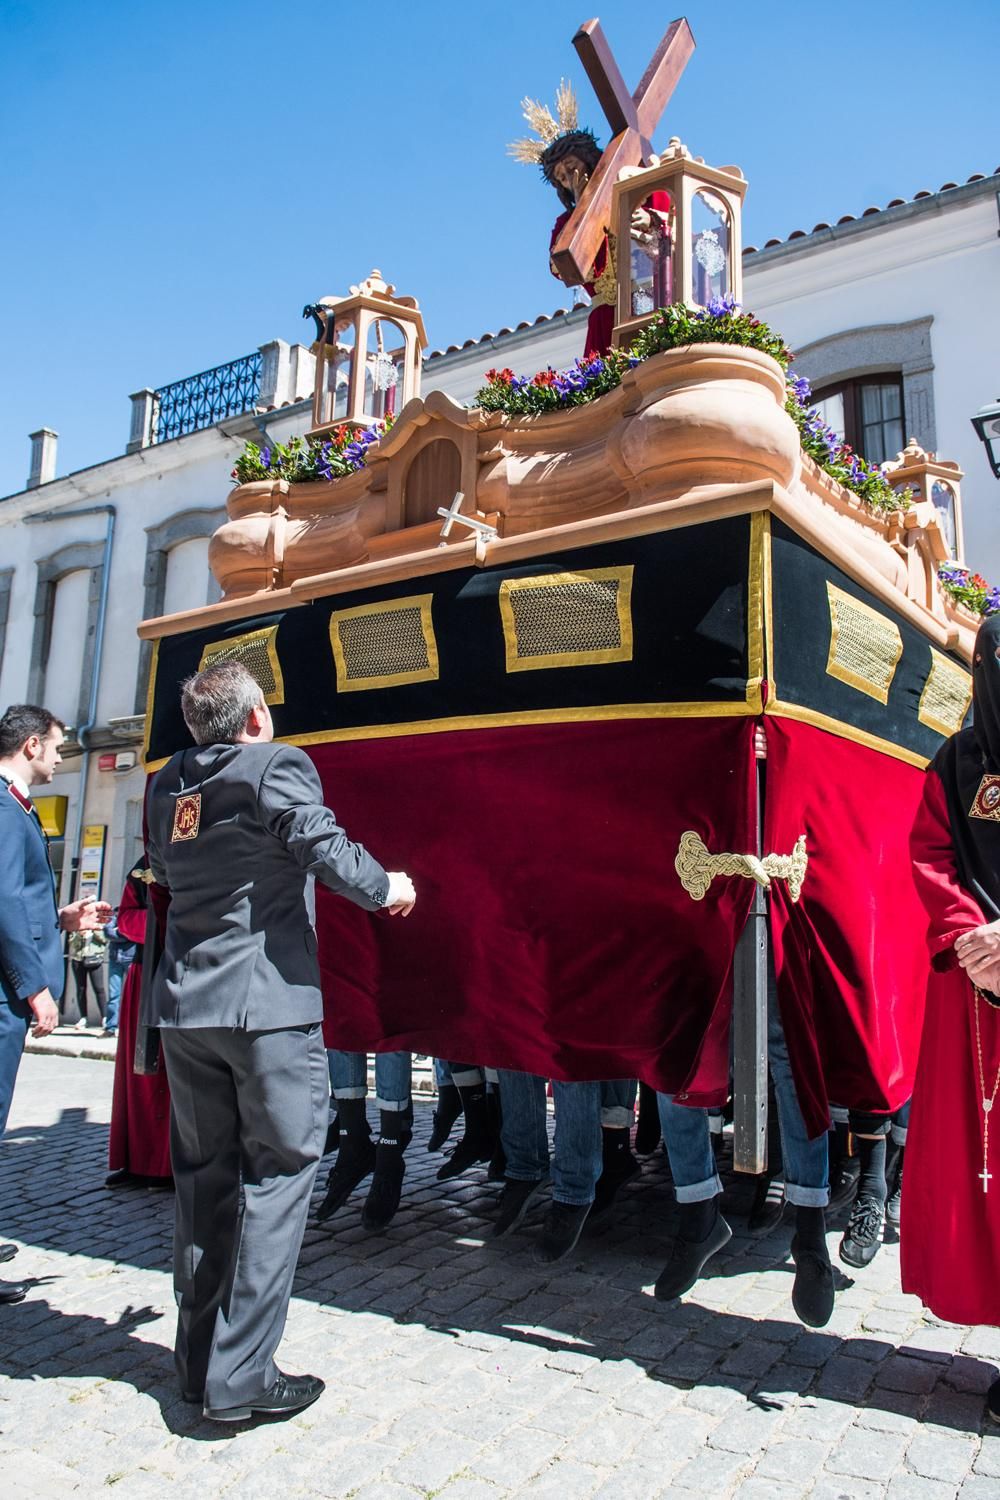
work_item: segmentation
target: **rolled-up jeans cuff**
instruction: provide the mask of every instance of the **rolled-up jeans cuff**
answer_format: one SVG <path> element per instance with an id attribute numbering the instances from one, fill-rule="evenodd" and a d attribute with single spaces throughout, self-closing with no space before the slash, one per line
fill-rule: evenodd
<path id="1" fill-rule="evenodd" d="M 903 1147 L 906 1145 L 908 1126 L 893 1123 L 891 1127 L 891 1138 L 894 1144 Z"/>
<path id="2" fill-rule="evenodd" d="M 365 1099 L 367 1096 L 367 1085 L 354 1086 L 338 1087 L 333 1089 L 333 1095 L 335 1099 Z"/>
<path id="3" fill-rule="evenodd" d="M 819 1208 L 825 1208 L 829 1205 L 830 1191 L 829 1186 L 819 1187 L 807 1187 L 785 1181 L 785 1193 L 786 1201 L 795 1206 Z"/>
<path id="4" fill-rule="evenodd" d="M 723 1187 L 720 1177 L 716 1174 L 711 1177 L 697 1183 L 685 1186 L 675 1185 L 675 1195 L 678 1203 L 689 1203 L 702 1202 L 722 1194 Z"/>
<path id="5" fill-rule="evenodd" d="M 451 1078 L 456 1087 L 473 1087 L 483 1082 L 482 1070 L 478 1068 L 466 1070 L 458 1070 L 452 1065 Z"/>
<path id="6" fill-rule="evenodd" d="M 390 1112 L 402 1112 L 409 1106 L 409 1099 L 398 1100 L 389 1100 L 377 1095 L 375 1101 L 375 1105 L 381 1111 Z"/>
<path id="7" fill-rule="evenodd" d="M 633 1111 L 624 1106 L 617 1105 L 602 1107 L 600 1120 L 602 1127 L 627 1129 L 631 1127 L 633 1120 Z"/>
<path id="8" fill-rule="evenodd" d="M 498 1084 L 499 1080 L 498 1070 L 490 1067 L 486 1067 L 482 1070 L 486 1081 L 494 1085 Z"/>
<path id="9" fill-rule="evenodd" d="M 847 1125 L 849 1121 L 849 1112 L 847 1108 L 839 1106 L 830 1105 L 830 1117 L 832 1125 Z"/>

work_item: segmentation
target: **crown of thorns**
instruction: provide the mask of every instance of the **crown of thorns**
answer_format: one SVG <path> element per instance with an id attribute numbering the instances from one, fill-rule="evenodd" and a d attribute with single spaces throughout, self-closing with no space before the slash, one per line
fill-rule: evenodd
<path id="1" fill-rule="evenodd" d="M 592 170 L 601 156 L 601 149 L 592 130 L 579 127 L 577 99 L 571 85 L 561 80 L 555 99 L 555 115 L 546 106 L 529 98 L 521 100 L 523 115 L 534 135 L 521 138 L 509 144 L 508 154 L 521 163 L 539 165 L 545 180 L 556 189 L 566 206 L 571 206 L 574 200 L 557 183 L 553 174 L 555 166 L 568 155 L 576 155 Z"/>

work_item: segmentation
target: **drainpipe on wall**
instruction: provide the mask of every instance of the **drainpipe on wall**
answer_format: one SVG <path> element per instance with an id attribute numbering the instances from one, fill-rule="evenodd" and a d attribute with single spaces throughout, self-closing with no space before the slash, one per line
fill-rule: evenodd
<path id="1" fill-rule="evenodd" d="M 82 851 L 87 783 L 91 753 L 87 740 L 97 722 L 97 710 L 110 579 L 110 570 L 116 519 L 116 506 L 109 504 L 72 510 L 43 512 L 25 518 L 25 524 L 59 521 L 89 515 L 103 514 L 107 517 L 102 568 L 102 577 L 95 631 L 95 640 L 89 698 L 85 723 L 77 727 L 77 737 L 81 747 L 80 785 L 71 869 L 70 899 L 76 898 Z"/>

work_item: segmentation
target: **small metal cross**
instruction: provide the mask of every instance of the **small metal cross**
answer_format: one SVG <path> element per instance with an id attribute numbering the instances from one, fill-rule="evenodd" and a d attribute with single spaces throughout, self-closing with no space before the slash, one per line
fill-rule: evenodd
<path id="1" fill-rule="evenodd" d="M 436 513 L 445 521 L 440 533 L 442 539 L 447 538 L 455 522 L 468 528 L 475 534 L 477 542 L 477 557 L 484 544 L 497 538 L 497 528 L 488 523 L 460 513 L 461 506 L 464 500 L 463 492 L 457 491 L 449 508 L 439 507 Z M 443 540 L 439 545 L 445 545 Z"/>
<path id="2" fill-rule="evenodd" d="M 983 1190 L 985 1194 L 988 1190 L 988 1181 L 992 1179 L 992 1175 L 988 1171 L 984 1163 L 984 1169 L 980 1174 L 976 1174 L 983 1180 Z"/>

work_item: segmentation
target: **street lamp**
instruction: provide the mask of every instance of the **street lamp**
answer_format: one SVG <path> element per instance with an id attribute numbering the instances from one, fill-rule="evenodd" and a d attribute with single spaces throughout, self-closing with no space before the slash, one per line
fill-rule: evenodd
<path id="1" fill-rule="evenodd" d="M 971 420 L 975 430 L 986 448 L 988 458 L 994 477 L 1000 479 L 1000 397 L 993 402 L 983 405 Z"/>

